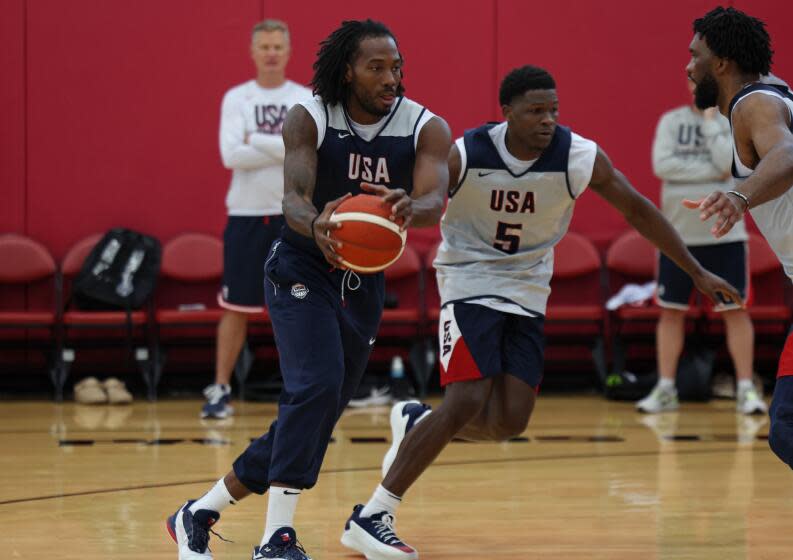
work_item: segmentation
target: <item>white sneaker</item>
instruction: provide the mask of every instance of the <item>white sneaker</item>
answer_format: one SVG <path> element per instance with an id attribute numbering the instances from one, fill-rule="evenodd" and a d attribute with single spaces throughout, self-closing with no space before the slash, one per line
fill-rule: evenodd
<path id="1" fill-rule="evenodd" d="M 676 390 L 673 388 L 669 389 L 663 388 L 659 385 L 656 385 L 648 396 L 636 403 L 636 407 L 640 412 L 649 413 L 658 413 L 668 411 L 673 411 L 679 409 L 679 403 Z"/>
<path id="2" fill-rule="evenodd" d="M 754 386 L 747 389 L 738 390 L 737 394 L 736 409 L 738 412 L 746 415 L 759 414 L 766 414 L 768 411 L 767 406 L 758 393 Z"/>
<path id="3" fill-rule="evenodd" d="M 352 514 L 345 525 L 345 529 L 341 538 L 341 543 L 346 547 L 356 551 L 365 556 L 366 560 L 418 560 L 419 556 L 417 551 L 399 539 L 395 532 L 394 521 L 394 516 L 386 512 L 382 512 L 371 517 L 361 517 L 360 514 L 364 506 L 359 504 L 354 509 Z"/>
<path id="4" fill-rule="evenodd" d="M 392 444 L 384 456 L 382 464 L 382 475 L 384 479 L 397 455 L 400 446 L 405 436 L 410 430 L 415 425 L 431 413 L 431 407 L 415 400 L 398 402 L 392 407 L 390 415 L 390 422 L 392 433 Z"/>
<path id="5" fill-rule="evenodd" d="M 220 517 L 219 513 L 208 510 L 199 510 L 194 514 L 188 510 L 195 500 L 190 500 L 166 520 L 166 527 L 172 539 L 176 542 L 178 549 L 178 560 L 212 560 L 212 555 L 208 546 L 210 528 Z"/>

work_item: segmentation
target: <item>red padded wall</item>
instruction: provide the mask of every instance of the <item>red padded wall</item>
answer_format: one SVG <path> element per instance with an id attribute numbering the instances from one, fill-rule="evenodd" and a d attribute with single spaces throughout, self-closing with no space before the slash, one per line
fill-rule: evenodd
<path id="1" fill-rule="evenodd" d="M 285 18 L 292 27 L 295 47 L 289 75 L 307 83 L 318 42 L 345 18 L 374 17 L 392 26 L 405 55 L 407 93 L 447 119 L 455 133 L 498 117 L 497 90 L 500 77 L 515 65 L 533 63 L 548 67 L 559 81 L 562 121 L 600 144 L 640 191 L 657 201 L 658 185 L 650 170 L 650 144 L 657 119 L 664 110 L 686 101 L 684 74 L 692 19 L 718 3 L 704 0 L 673 0 L 653 7 L 624 0 L 562 0 L 544 4 L 519 0 L 438 0 L 413 8 L 412 4 L 374 4 L 360 0 L 326 4 L 275 0 L 239 0 L 229 4 L 210 0 L 70 0 L 6 0 L 0 4 L 0 190 L 0 229 L 23 231 L 47 244 L 59 258 L 68 246 L 85 235 L 117 224 L 140 228 L 166 240 L 179 232 L 193 230 L 219 234 L 225 219 L 223 201 L 230 173 L 221 167 L 217 144 L 219 106 L 224 90 L 253 76 L 247 50 L 251 25 L 265 15 Z M 765 19 L 775 42 L 777 74 L 793 81 L 793 45 L 786 28 L 793 17 L 793 4 L 771 0 L 739 0 L 734 3 Z M 626 227 L 621 218 L 592 193 L 584 195 L 572 227 L 601 242 Z"/>
<path id="2" fill-rule="evenodd" d="M 281 18 L 289 22 L 294 42 L 291 72 L 296 80 L 308 83 L 312 75 L 312 66 L 320 42 L 344 20 L 372 18 L 385 22 L 399 40 L 401 51 L 406 61 L 404 66 L 406 94 L 446 119 L 456 135 L 493 117 L 492 108 L 497 96 L 493 87 L 495 46 L 494 3 L 474 0 L 439 0 L 423 3 L 420 13 L 405 8 L 406 4 L 394 3 L 373 4 L 366 0 L 352 0 L 344 2 L 312 5 L 312 18 L 305 17 L 306 5 L 292 0 L 265 1 L 265 16 Z"/>
<path id="3" fill-rule="evenodd" d="M 211 0 L 149 0 L 130 2 L 99 0 L 38 0 L 28 4 L 28 225 L 30 233 L 62 256 L 68 246 L 85 235 L 120 224 L 153 233 L 164 240 L 186 229 L 220 233 L 223 222 L 223 202 L 229 175 L 222 167 L 218 153 L 217 132 L 222 94 L 231 85 L 250 78 L 248 51 L 250 25 L 262 15 L 257 0 L 235 1 L 232 5 Z"/>
<path id="4" fill-rule="evenodd" d="M 10 231 L 21 232 L 25 230 L 25 47 L 24 23 L 25 0 L 5 0 L 0 6 L 0 233 Z"/>

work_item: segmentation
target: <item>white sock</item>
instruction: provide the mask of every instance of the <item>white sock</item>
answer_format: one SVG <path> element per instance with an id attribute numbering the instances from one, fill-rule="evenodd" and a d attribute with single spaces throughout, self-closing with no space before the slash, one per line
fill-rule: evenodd
<path id="1" fill-rule="evenodd" d="M 667 378 L 661 377 L 658 382 L 658 387 L 661 389 L 669 391 L 669 390 L 676 391 L 675 380 Z"/>
<path id="2" fill-rule="evenodd" d="M 199 510 L 202 509 L 220 512 L 230 505 L 236 504 L 236 502 L 229 492 L 222 477 L 209 491 L 191 505 L 189 510 L 194 513 Z"/>
<path id="3" fill-rule="evenodd" d="M 743 391 L 753 389 L 755 388 L 752 379 L 739 379 L 738 382 L 737 388 L 739 391 Z"/>
<path id="4" fill-rule="evenodd" d="M 293 527 L 293 519 L 301 490 L 289 488 L 271 486 L 269 490 L 267 514 L 264 534 L 261 542 L 261 546 L 267 544 L 275 531 L 283 527 Z"/>
<path id="5" fill-rule="evenodd" d="M 372 496 L 361 512 L 360 517 L 370 517 L 385 511 L 386 512 L 393 515 L 403 499 L 395 495 L 385 489 L 382 485 L 378 485 Z"/>

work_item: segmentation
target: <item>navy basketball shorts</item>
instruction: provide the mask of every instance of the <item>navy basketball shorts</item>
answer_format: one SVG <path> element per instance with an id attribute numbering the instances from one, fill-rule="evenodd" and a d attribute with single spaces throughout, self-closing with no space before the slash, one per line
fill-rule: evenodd
<path id="1" fill-rule="evenodd" d="M 442 386 L 455 382 L 480 379 L 506 373 L 518 378 L 535 388 L 539 385 L 542 378 L 544 352 L 543 315 L 532 317 L 502 312 L 482 305 L 469 303 L 448 303 L 441 310 L 439 325 L 439 337 Z"/>
<path id="2" fill-rule="evenodd" d="M 789 333 L 780 358 L 776 384 L 769 413 L 771 421 L 769 433 L 769 445 L 776 455 L 784 462 L 793 469 L 793 328 Z"/>
<path id="3" fill-rule="evenodd" d="M 234 472 L 243 485 L 254 493 L 264 493 L 273 481 L 301 488 L 310 488 L 315 485 L 335 424 L 359 385 L 375 340 L 382 313 L 384 297 L 384 274 L 364 275 L 334 269 L 320 256 L 314 256 L 279 239 L 274 245 L 266 265 L 265 294 L 278 352 L 283 383 L 276 420 L 265 435 L 253 441 L 234 463 Z"/>
<path id="4" fill-rule="evenodd" d="M 264 264 L 273 243 L 280 235 L 284 220 L 283 216 L 229 216 L 224 233 L 224 262 L 222 286 L 218 298 L 218 303 L 222 308 L 245 313 L 256 313 L 264 311 Z"/>
<path id="5" fill-rule="evenodd" d="M 745 242 L 740 242 L 687 247 L 695 259 L 707 270 L 723 278 L 735 287 L 746 302 L 749 291 L 748 266 L 748 255 Z M 694 285 L 690 276 L 681 269 L 670 259 L 660 253 L 658 272 L 658 285 L 656 301 L 660 307 L 687 311 L 694 294 Z M 741 305 L 730 303 L 713 306 L 713 310 L 719 312 L 738 309 Z M 705 306 L 710 305 L 710 301 L 706 297 Z"/>

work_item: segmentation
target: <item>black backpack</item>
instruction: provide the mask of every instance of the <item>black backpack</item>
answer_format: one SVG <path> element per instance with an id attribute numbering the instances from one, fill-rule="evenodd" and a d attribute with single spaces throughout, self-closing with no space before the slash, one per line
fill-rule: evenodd
<path id="1" fill-rule="evenodd" d="M 108 231 L 96 245 L 84 262 L 79 273 L 75 278 L 72 286 L 71 301 L 77 308 L 85 310 L 108 310 L 119 309 L 128 311 L 142 308 L 154 291 L 161 263 L 161 244 L 156 238 L 123 228 L 115 228 Z"/>

